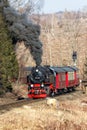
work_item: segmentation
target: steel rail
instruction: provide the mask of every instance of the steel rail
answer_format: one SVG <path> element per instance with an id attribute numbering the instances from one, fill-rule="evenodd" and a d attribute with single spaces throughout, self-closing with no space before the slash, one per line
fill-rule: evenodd
<path id="1" fill-rule="evenodd" d="M 35 105 L 35 103 L 39 102 L 43 103 L 42 102 L 47 100 L 47 98 L 43 99 L 33 99 L 35 100 L 31 99 L 25 98 L 27 99 L 19 100 L 18 100 L 14 102 L 6 104 L 0 105 L 0 114 L 5 113 L 3 112 L 9 111 L 13 108 L 17 108 L 22 106 L 25 105 Z M 77 89 L 77 91 L 64 94 L 60 95 L 58 95 L 54 96 L 54 98 L 60 101 L 69 100 L 75 100 L 76 98 L 80 98 L 84 96 L 81 92 L 82 91 L 78 91 Z M 72 97 L 69 97 L 70 96 Z"/>
<path id="2" fill-rule="evenodd" d="M 32 100 L 34 99 L 26 99 L 22 100 L 18 100 L 15 102 L 10 103 L 6 104 L 0 105 L 0 114 L 4 113 L 5 111 L 9 111 L 13 108 L 17 108 L 23 106 L 24 105 L 28 105 L 39 102 L 43 101 L 45 99 L 41 100 L 43 99 Z"/>

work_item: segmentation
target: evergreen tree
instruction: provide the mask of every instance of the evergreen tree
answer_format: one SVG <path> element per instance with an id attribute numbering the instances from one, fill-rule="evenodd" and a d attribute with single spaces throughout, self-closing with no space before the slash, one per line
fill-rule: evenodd
<path id="1" fill-rule="evenodd" d="M 16 58 L 14 47 L 12 43 L 12 41 L 10 37 L 9 32 L 6 25 L 2 12 L 2 7 L 0 7 L 0 90 L 1 88 L 4 92 L 5 90 L 6 92 L 7 88 L 11 88 L 11 79 L 13 78 L 17 78 L 18 74 L 18 64 Z"/>

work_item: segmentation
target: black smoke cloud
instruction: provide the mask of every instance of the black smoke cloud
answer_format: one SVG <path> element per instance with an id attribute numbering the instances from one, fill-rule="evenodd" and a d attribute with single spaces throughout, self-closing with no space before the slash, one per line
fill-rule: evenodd
<path id="1" fill-rule="evenodd" d="M 40 65 L 42 60 L 41 61 L 42 53 L 42 44 L 40 40 L 39 41 L 40 30 L 40 26 L 33 23 L 32 22 L 30 19 L 29 21 L 26 15 L 27 14 L 22 14 L 22 15 L 17 12 L 12 7 L 8 6 L 4 6 L 3 9 L 3 14 L 5 18 L 8 28 L 9 31 L 13 40 L 13 42 L 22 41 L 26 42 L 25 43 L 25 47 L 26 45 L 27 49 L 28 47 L 32 55 L 34 60 L 35 60 L 36 64 L 36 65 Z"/>

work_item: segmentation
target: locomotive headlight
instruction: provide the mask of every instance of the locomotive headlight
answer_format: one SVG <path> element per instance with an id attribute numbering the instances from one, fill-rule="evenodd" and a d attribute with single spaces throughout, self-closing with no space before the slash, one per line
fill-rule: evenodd
<path id="1" fill-rule="evenodd" d="M 33 87 L 33 84 L 31 84 L 31 87 Z"/>
<path id="2" fill-rule="evenodd" d="M 36 72 L 38 72 L 38 69 L 36 69 Z"/>
<path id="3" fill-rule="evenodd" d="M 41 87 L 44 87 L 44 84 L 41 84 Z"/>

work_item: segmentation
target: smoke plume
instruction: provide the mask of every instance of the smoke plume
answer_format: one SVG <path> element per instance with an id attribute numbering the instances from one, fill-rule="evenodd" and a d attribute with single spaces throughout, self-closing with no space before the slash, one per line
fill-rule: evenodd
<path id="1" fill-rule="evenodd" d="M 41 64 L 42 50 L 42 44 L 40 40 L 39 39 L 40 31 L 40 27 L 39 25 L 35 25 L 30 19 L 29 21 L 26 15 L 27 14 L 20 14 L 15 10 L 11 7 L 10 6 L 6 6 L 4 3 L 3 12 L 4 16 L 8 26 L 8 29 L 14 42 L 16 43 L 18 41 L 24 41 L 25 43 L 25 47 L 26 45 L 27 49 L 28 47 L 32 55 L 34 60 L 35 60 L 36 64 L 36 65 L 40 65 Z"/>

